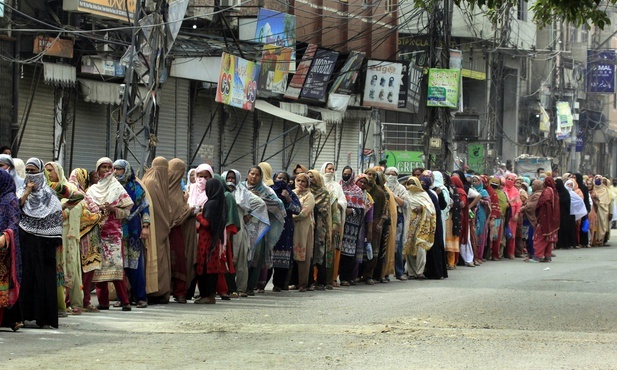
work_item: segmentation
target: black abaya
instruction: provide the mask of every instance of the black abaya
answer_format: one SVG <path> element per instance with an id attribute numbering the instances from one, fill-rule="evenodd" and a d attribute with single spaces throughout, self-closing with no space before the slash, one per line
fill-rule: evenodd
<path id="1" fill-rule="evenodd" d="M 565 249 L 573 247 L 577 245 L 575 216 L 570 214 L 571 201 L 569 192 L 564 186 L 562 181 L 558 179 L 557 182 L 557 188 L 559 196 L 560 206 L 560 227 L 558 233 L 558 240 L 555 246 L 560 249 Z"/>
<path id="2" fill-rule="evenodd" d="M 442 223 L 440 202 L 437 196 L 430 190 L 426 193 L 428 193 L 435 207 L 437 213 L 436 218 L 436 227 L 434 244 L 431 249 L 427 251 L 426 264 L 424 274 L 427 279 L 440 279 L 448 277 L 443 231 L 444 226 Z"/>

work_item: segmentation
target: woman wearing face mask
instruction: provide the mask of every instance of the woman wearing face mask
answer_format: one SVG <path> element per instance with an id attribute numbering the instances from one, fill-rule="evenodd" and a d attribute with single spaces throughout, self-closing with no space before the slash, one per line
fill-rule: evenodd
<path id="1" fill-rule="evenodd" d="M 300 292 L 305 292 L 308 290 L 309 276 L 311 270 L 314 246 L 314 219 L 313 215 L 315 204 L 314 197 L 310 190 L 310 180 L 308 175 L 304 173 L 299 173 L 296 177 L 296 184 L 293 191 L 297 196 L 301 205 L 301 210 L 298 214 L 293 216 L 294 226 L 293 244 L 294 272 L 292 277 L 292 281 L 297 287 Z"/>
<path id="2" fill-rule="evenodd" d="M 517 176 L 513 174 L 508 174 L 506 177 L 506 182 L 504 190 L 508 197 L 510 205 L 511 215 L 508 224 L 510 231 L 513 237 L 506 241 L 506 254 L 509 259 L 515 259 L 515 237 L 519 218 L 519 214 L 522 204 L 519 190 L 514 185 Z"/>
<path id="3" fill-rule="evenodd" d="M 603 182 L 603 177 L 599 175 L 594 176 L 595 196 L 593 200 L 596 209 L 596 231 L 593 243 L 594 246 L 601 246 L 605 245 L 606 235 L 610 230 L 609 212 L 611 212 L 610 207 L 612 199 L 608 188 Z"/>
<path id="4" fill-rule="evenodd" d="M 293 215 L 299 214 L 302 209 L 300 201 L 292 189 L 288 187 L 289 175 L 285 172 L 280 172 L 276 174 L 274 183 L 271 187 L 279 198 L 283 203 L 286 210 L 286 215 L 283 230 L 280 237 L 273 250 L 273 291 L 278 292 L 289 289 L 288 278 L 289 270 L 292 266 L 294 226 Z"/>
<path id="5" fill-rule="evenodd" d="M 133 205 L 131 198 L 124 188 L 117 180 L 113 174 L 113 161 L 105 157 L 98 160 L 96 168 L 100 178 L 98 183 L 90 187 L 87 193 L 102 211 L 104 221 L 101 226 L 102 264 L 100 270 L 96 271 L 93 280 L 96 284 L 97 295 L 99 303 L 98 310 L 109 310 L 109 299 L 108 282 L 113 282 L 119 300 L 123 311 L 130 311 L 131 308 L 124 279 L 124 264 L 122 248 L 122 220 L 128 216 Z"/>
<path id="6" fill-rule="evenodd" d="M 436 224 L 434 242 L 432 247 L 427 252 L 426 265 L 424 274 L 427 279 L 443 279 L 448 277 L 445 250 L 445 241 L 443 238 L 443 224 L 440 215 L 441 208 L 445 208 L 444 204 L 440 200 L 438 195 L 434 190 L 430 189 L 434 182 L 434 178 L 431 171 L 425 170 L 420 178 L 422 186 L 432 200 L 436 213 Z"/>
<path id="7" fill-rule="evenodd" d="M 406 187 L 409 193 L 410 199 L 411 214 L 408 226 L 408 237 L 404 242 L 403 255 L 407 263 L 407 273 L 410 279 L 425 279 L 424 273 L 426 265 L 426 258 L 427 250 L 431 249 L 434 243 L 436 232 L 437 213 L 432 199 L 423 187 L 419 177 L 412 176 L 406 181 Z"/>
<path id="8" fill-rule="evenodd" d="M 553 178 L 549 176 L 544 181 L 544 188 L 538 200 L 535 212 L 537 220 L 537 226 L 534 233 L 534 258 L 529 260 L 529 262 L 551 262 L 552 258 L 552 250 L 558 237 L 558 232 L 560 225 L 560 213 L 559 196 L 557 192 Z"/>
<path id="9" fill-rule="evenodd" d="M 339 287 L 338 279 L 342 240 L 347 206 L 347 201 L 341 185 L 336 180 L 334 163 L 327 162 L 322 165 L 320 173 L 324 181 L 324 185 L 336 202 L 336 208 L 333 212 L 333 218 L 339 217 L 339 225 L 333 225 L 333 231 L 332 240 L 335 250 L 332 273 L 332 286 Z M 338 212 L 338 216 L 334 214 Z"/>
<path id="10" fill-rule="evenodd" d="M 323 182 L 318 171 L 310 169 L 307 173 L 310 179 L 310 190 L 315 200 L 315 205 L 313 213 L 315 226 L 313 260 L 313 264 L 317 271 L 317 277 L 316 281 L 313 285 L 316 290 L 325 290 L 327 285 L 332 290 L 331 281 L 327 278 L 332 276 L 332 267 L 334 255 L 334 251 L 331 240 L 332 234 L 332 207 L 336 201 L 330 196 L 330 192 L 323 186 Z M 309 282 L 313 282 L 314 275 L 310 275 Z M 339 222 L 337 218 L 336 222 Z"/>
<path id="11" fill-rule="evenodd" d="M 589 179 L 585 179 L 586 184 L 589 194 L 589 202 L 591 206 L 591 209 L 588 215 L 589 224 L 588 231 L 589 238 L 589 242 L 588 249 L 595 245 L 594 244 L 597 228 L 597 198 L 595 189 L 595 185 L 593 181 Z"/>
<path id="12" fill-rule="evenodd" d="M 367 285 L 374 285 L 373 274 L 378 262 L 378 258 L 381 246 L 384 221 L 388 218 L 388 212 L 386 194 L 377 183 L 377 171 L 371 168 L 365 171 L 366 178 L 368 182 L 367 186 L 367 190 L 373 200 L 374 204 L 372 232 L 372 238 L 367 240 L 371 243 L 374 258 L 364 261 L 363 270 L 363 279 Z"/>
<path id="13" fill-rule="evenodd" d="M 398 169 L 395 167 L 388 167 L 385 172 L 386 178 L 386 185 L 393 195 L 393 200 L 396 204 L 397 211 L 396 220 L 396 229 L 395 236 L 396 240 L 395 259 L 395 277 L 399 280 L 408 280 L 404 273 L 405 271 L 405 261 L 403 257 L 403 246 L 405 241 L 407 240 L 409 228 L 408 227 L 411 215 L 410 197 L 407 190 L 398 180 Z"/>
<path id="14" fill-rule="evenodd" d="M 20 294 L 21 268 L 21 253 L 19 241 L 19 229 L 20 213 L 19 202 L 15 194 L 16 192 L 15 183 L 12 177 L 8 172 L 0 171 L 0 271 L 4 271 L 0 276 L 0 317 L 0 327 L 10 327 L 14 332 L 23 326 L 20 307 L 18 301 Z"/>
<path id="15" fill-rule="evenodd" d="M 558 178 L 555 182 L 560 204 L 560 226 L 558 234 L 558 238 L 555 247 L 557 249 L 568 249 L 574 247 L 576 244 L 576 236 L 575 217 L 571 213 L 571 199 L 569 191 L 566 188 L 563 180 Z"/>
<path id="16" fill-rule="evenodd" d="M 44 172 L 44 164 L 39 158 L 32 158 L 27 161 L 25 184 L 17 192 L 17 197 L 20 198 L 21 214 L 19 237 L 22 254 L 22 276 L 20 300 L 24 320 L 35 320 L 39 327 L 58 327 L 58 305 L 56 263 L 56 248 L 62 244 L 62 207 L 55 193 L 47 184 Z"/>
<path id="17" fill-rule="evenodd" d="M 0 154 L 0 170 L 3 170 L 10 174 L 14 182 L 16 190 L 17 189 L 24 185 L 24 179 L 18 175 L 17 171 L 15 167 L 16 166 L 15 161 L 10 155 L 6 154 Z"/>
<path id="18" fill-rule="evenodd" d="M 481 177 L 477 176 L 473 176 L 472 180 L 472 184 L 475 190 L 479 192 L 482 200 L 479 202 L 475 211 L 475 224 L 476 250 L 474 251 L 475 257 L 474 264 L 477 266 L 482 263 L 483 255 L 486 242 L 487 233 L 488 217 L 490 213 L 490 200 L 488 192 L 484 187 Z"/>

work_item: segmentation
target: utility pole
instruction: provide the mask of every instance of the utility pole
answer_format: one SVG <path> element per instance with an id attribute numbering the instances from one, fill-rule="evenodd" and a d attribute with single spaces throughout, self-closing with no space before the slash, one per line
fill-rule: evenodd
<path id="1" fill-rule="evenodd" d="M 124 86 L 124 91 L 119 91 L 122 99 L 122 110 L 118 118 L 115 151 L 115 159 L 122 158 L 136 161 L 140 166 L 135 166 L 142 175 L 144 169 L 149 166 L 156 153 L 158 118 L 158 101 L 159 81 L 165 65 L 165 28 L 166 0 L 156 0 L 156 11 L 148 15 L 141 6 L 141 1 L 136 2 L 135 11 L 132 24 L 133 30 L 130 46 L 123 58 L 127 65 Z"/>

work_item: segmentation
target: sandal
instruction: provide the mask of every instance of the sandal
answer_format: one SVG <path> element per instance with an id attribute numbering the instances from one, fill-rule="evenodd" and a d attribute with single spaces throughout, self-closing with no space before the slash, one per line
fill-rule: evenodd
<path id="1" fill-rule="evenodd" d="M 73 315 L 81 315 L 81 313 L 82 313 L 80 308 L 78 307 L 74 307 L 73 309 L 72 307 L 70 314 Z"/>
<path id="2" fill-rule="evenodd" d="M 137 303 L 136 308 L 147 308 L 148 306 L 148 302 L 146 301 L 140 301 L 138 302 Z"/>
<path id="3" fill-rule="evenodd" d="M 17 322 L 11 327 L 12 331 L 16 332 L 17 331 L 24 326 L 24 323 L 22 322 Z"/>
<path id="4" fill-rule="evenodd" d="M 351 284 L 347 281 L 341 281 L 340 284 L 341 287 L 349 287 L 350 285 Z"/>
<path id="5" fill-rule="evenodd" d="M 84 307 L 84 309 L 86 312 L 93 313 L 97 313 L 101 311 L 98 308 L 91 304 L 90 304 L 86 307 Z"/>
<path id="6" fill-rule="evenodd" d="M 239 297 L 245 298 L 249 296 L 248 295 L 246 292 L 239 292 Z"/>
<path id="7" fill-rule="evenodd" d="M 239 294 L 237 292 L 233 292 L 232 294 L 231 292 L 230 298 L 234 298 L 235 299 L 239 297 Z"/>
<path id="8" fill-rule="evenodd" d="M 122 307 L 122 303 L 119 301 L 115 303 L 114 302 L 113 307 L 117 308 Z"/>

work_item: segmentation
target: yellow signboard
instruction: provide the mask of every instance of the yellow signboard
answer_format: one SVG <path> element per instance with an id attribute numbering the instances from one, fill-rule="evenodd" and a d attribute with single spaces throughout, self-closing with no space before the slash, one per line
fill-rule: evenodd
<path id="1" fill-rule="evenodd" d="M 136 0 L 63 0 L 63 10 L 68 11 L 75 11 L 84 12 L 104 17 L 116 19 L 128 22 L 128 20 L 133 18 L 136 6 Z"/>

